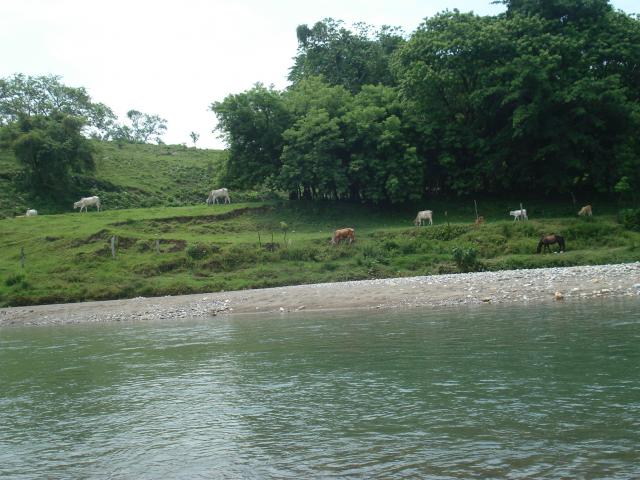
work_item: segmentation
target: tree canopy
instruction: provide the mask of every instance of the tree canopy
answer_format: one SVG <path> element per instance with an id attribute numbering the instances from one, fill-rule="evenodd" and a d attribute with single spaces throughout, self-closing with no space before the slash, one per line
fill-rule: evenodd
<path id="1" fill-rule="evenodd" d="M 480 192 L 616 192 L 640 188 L 640 142 L 637 135 L 640 124 L 640 19 L 613 9 L 607 0 L 503 0 L 508 11 L 496 16 L 480 16 L 455 10 L 443 12 L 424 20 L 411 36 L 404 38 L 397 29 L 384 27 L 377 32 L 362 23 L 349 30 L 341 22 L 330 19 L 296 29 L 299 47 L 289 77 L 292 86 L 281 92 L 261 86 L 226 98 L 211 107 L 219 119 L 219 129 L 230 144 L 228 176 L 240 186 L 272 185 L 289 190 L 292 196 L 347 198 L 378 202 L 411 200 L 439 190 L 462 195 Z"/>
<path id="2" fill-rule="evenodd" d="M 82 135 L 83 119 L 58 112 L 47 115 L 22 115 L 14 122 L 0 130 L 0 143 L 12 149 L 18 161 L 23 165 L 28 185 L 44 197 L 65 192 L 69 187 L 74 174 L 94 170 L 93 148 L 91 142 Z"/>
<path id="3" fill-rule="evenodd" d="M 123 124 L 114 126 L 110 133 L 112 139 L 134 143 L 147 143 L 151 140 L 155 140 L 157 143 L 161 143 L 161 135 L 167 130 L 167 120 L 164 119 L 157 115 L 147 114 L 131 108 L 127 113 L 127 118 L 129 121 L 129 125 Z"/>
<path id="4" fill-rule="evenodd" d="M 106 138 L 114 124 L 116 117 L 112 110 L 104 104 L 93 102 L 85 89 L 70 87 L 61 83 L 61 77 L 53 75 L 41 76 L 27 76 L 23 74 L 16 74 L 10 77 L 0 79 L 0 126 L 16 121 L 21 116 L 29 116 L 33 115 L 46 116 L 56 113 L 60 113 L 82 118 L 84 125 L 92 135 L 101 138 Z"/>

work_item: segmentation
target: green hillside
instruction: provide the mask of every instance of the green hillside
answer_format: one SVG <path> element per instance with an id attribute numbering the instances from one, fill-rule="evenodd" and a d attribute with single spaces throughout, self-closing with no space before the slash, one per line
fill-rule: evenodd
<path id="1" fill-rule="evenodd" d="M 217 177 L 226 152 L 189 148 L 179 145 L 158 145 L 109 142 L 94 142 L 95 149 L 96 171 L 92 177 L 78 177 L 75 188 L 62 198 L 50 199 L 20 187 L 20 168 L 11 152 L 0 148 L 0 217 L 11 217 L 24 213 L 27 208 L 35 208 L 40 213 L 60 213 L 71 211 L 73 202 L 83 196 L 99 195 L 105 209 L 133 208 L 159 206 L 181 206 L 204 202 L 208 191 L 216 187 Z"/>

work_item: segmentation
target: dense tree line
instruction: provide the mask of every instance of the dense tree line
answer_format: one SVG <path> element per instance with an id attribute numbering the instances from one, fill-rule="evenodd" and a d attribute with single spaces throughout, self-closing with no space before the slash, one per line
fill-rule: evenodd
<path id="1" fill-rule="evenodd" d="M 321 197 L 400 202 L 419 198 L 436 191 L 459 194 L 516 191 L 541 192 L 599 192 L 634 191 L 640 188 L 640 19 L 612 9 L 607 0 L 505 0 L 506 12 L 493 17 L 448 10 L 424 21 L 408 38 L 388 26 L 377 31 L 360 24 L 352 31 L 332 19 L 297 28 L 299 50 L 289 74 L 291 86 L 282 92 L 260 85 L 211 105 L 229 147 L 227 182 L 236 187 L 272 186 L 290 191 L 292 197 Z"/>

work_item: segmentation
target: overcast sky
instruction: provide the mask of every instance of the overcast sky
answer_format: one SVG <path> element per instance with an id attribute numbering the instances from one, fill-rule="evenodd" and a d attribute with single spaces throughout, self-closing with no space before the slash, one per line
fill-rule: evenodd
<path id="1" fill-rule="evenodd" d="M 229 94 L 245 91 L 258 81 L 282 90 L 287 84 L 286 78 L 297 48 L 296 27 L 301 24 L 311 24 L 328 17 L 344 21 L 347 26 L 359 21 L 378 27 L 382 25 L 401 26 L 407 34 L 413 32 L 423 19 L 443 10 L 456 8 L 484 15 L 499 13 L 505 9 L 486 0 L 325 0 L 313 2 L 297 0 L 111 0 L 100 2 L 81 0 L 0 0 L 0 78 L 19 73 L 30 75 L 60 74 L 65 85 L 76 87 L 85 87 L 94 101 L 105 103 L 123 120 L 131 108 L 168 119 L 168 129 L 163 138 L 166 143 L 191 143 L 189 135 L 192 130 L 200 134 L 199 147 L 224 148 L 224 144 L 213 131 L 216 117 L 209 109 L 211 102 L 223 100 Z M 612 5 L 629 13 L 640 13 L 640 2 L 636 0 L 613 0 Z"/>

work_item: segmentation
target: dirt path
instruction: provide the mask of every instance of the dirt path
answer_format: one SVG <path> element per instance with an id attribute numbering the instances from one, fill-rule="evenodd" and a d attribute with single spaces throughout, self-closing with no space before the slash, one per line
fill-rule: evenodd
<path id="1" fill-rule="evenodd" d="M 563 301 L 608 296 L 640 298 L 640 262 L 628 264 L 502 271 L 342 282 L 227 292 L 106 301 L 7 308 L 0 309 L 0 327 L 14 325 L 40 325 L 203 317 L 227 314 L 279 313 L 349 309 L 405 308 L 491 303 Z"/>

